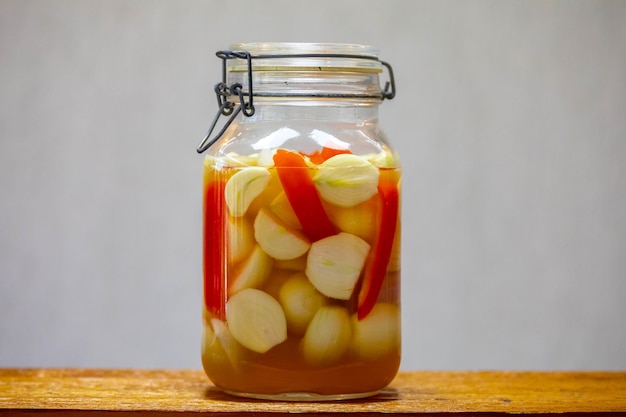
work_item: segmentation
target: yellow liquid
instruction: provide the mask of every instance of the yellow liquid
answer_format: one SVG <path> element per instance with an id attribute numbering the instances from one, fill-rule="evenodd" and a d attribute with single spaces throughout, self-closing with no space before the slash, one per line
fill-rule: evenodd
<path id="1" fill-rule="evenodd" d="M 230 334 L 225 314 L 236 274 L 246 260 L 245 248 L 256 217 L 261 209 L 272 213 L 287 228 L 301 233 L 299 222 L 285 199 L 283 186 L 275 168 L 268 168 L 270 179 L 263 192 L 254 199 L 242 217 L 231 217 L 223 195 L 225 184 L 237 171 L 247 168 L 216 168 L 208 163 L 205 167 L 204 186 L 205 209 L 204 276 L 205 285 L 204 332 L 202 360 L 206 374 L 216 386 L 232 394 L 251 397 L 293 400 L 314 400 L 356 398 L 372 395 L 388 385 L 396 374 L 400 363 L 400 340 L 399 289 L 400 266 L 399 260 L 400 222 L 398 215 L 392 252 L 374 309 L 364 320 L 374 331 L 362 331 L 363 337 L 356 339 L 356 329 L 360 321 L 357 317 L 360 277 L 352 297 L 346 301 L 325 297 L 325 304 L 342 307 L 350 317 L 352 328 L 350 346 L 338 357 L 329 362 L 313 363 L 303 354 L 303 329 L 288 328 L 287 339 L 263 353 L 257 353 L 245 347 Z M 323 210 L 338 232 L 350 233 L 365 241 L 374 249 L 381 233 L 381 196 L 376 194 L 367 200 L 352 207 L 338 207 L 322 201 Z M 306 256 L 290 260 L 273 260 L 267 277 L 255 287 L 277 299 L 281 286 L 294 274 L 303 274 L 306 266 Z M 400 171 L 391 169 L 381 169 L 381 177 L 392 178 L 395 185 L 400 181 Z M 231 228 L 240 228 L 248 233 L 233 234 Z M 240 239 L 235 246 L 229 244 L 228 239 Z M 392 314 L 379 315 L 379 309 Z M 375 256 L 372 250 L 367 256 Z"/>

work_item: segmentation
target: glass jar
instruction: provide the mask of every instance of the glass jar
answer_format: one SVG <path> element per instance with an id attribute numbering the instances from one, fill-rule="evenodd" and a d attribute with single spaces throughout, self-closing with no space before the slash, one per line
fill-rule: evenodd
<path id="1" fill-rule="evenodd" d="M 253 398 L 287 400 L 330 400 L 360 398 L 374 395 L 390 383 L 399 369 L 401 342 L 400 296 L 400 163 L 378 124 L 378 107 L 384 98 L 394 98 L 392 67 L 377 58 L 377 51 L 367 46 L 338 44 L 249 43 L 232 45 L 231 50 L 217 52 L 223 63 L 223 81 L 215 86 L 220 109 L 197 152 L 207 151 L 204 163 L 204 297 L 202 363 L 207 375 L 217 387 L 231 394 Z M 382 91 L 378 81 L 385 66 L 391 80 Z M 229 117 L 221 131 L 211 138 L 212 131 L 221 116 Z"/>

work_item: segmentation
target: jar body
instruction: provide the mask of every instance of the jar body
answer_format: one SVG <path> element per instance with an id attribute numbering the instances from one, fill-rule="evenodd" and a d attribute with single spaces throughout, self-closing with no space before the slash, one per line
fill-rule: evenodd
<path id="1" fill-rule="evenodd" d="M 377 123 L 377 106 L 345 105 L 273 102 L 259 105 L 255 117 L 237 120 L 206 155 L 204 169 L 204 308 L 202 358 L 204 369 L 215 385 L 229 393 L 251 397 L 300 400 L 356 398 L 372 395 L 389 384 L 396 374 L 400 363 L 400 215 L 399 189 L 401 173 L 397 157 L 387 143 Z"/>

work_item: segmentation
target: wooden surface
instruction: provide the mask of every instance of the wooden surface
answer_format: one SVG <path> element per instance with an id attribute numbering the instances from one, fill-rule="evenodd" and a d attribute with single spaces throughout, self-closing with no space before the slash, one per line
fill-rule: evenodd
<path id="1" fill-rule="evenodd" d="M 409 415 L 447 415 L 510 414 L 543 415 L 569 413 L 573 415 L 592 415 L 598 413 L 626 413 L 626 372 L 420 372 L 400 373 L 387 390 L 365 401 L 302 403 L 274 402 L 240 399 L 223 394 L 210 383 L 202 371 L 183 370 L 9 369 L 0 369 L 0 415 L 84 415 L 91 411 L 98 411 L 98 415 L 180 416 L 192 414 L 221 415 L 273 416 L 291 413 L 321 416 L 348 414 L 355 416 L 394 413 Z"/>

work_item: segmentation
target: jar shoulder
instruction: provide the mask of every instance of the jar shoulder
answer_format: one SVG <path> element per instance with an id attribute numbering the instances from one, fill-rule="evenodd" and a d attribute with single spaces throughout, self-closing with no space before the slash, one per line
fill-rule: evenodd
<path id="1" fill-rule="evenodd" d="M 347 150 L 355 154 L 367 154 L 384 152 L 389 153 L 395 153 L 385 133 L 377 123 L 364 123 L 360 124 L 335 122 L 331 123 L 321 123 L 313 121 L 294 121 L 286 120 L 249 123 L 233 123 L 223 136 L 209 150 L 209 154 L 216 156 L 226 155 L 234 153 L 243 155 L 247 155 L 280 148 L 309 153 L 325 148 Z"/>

